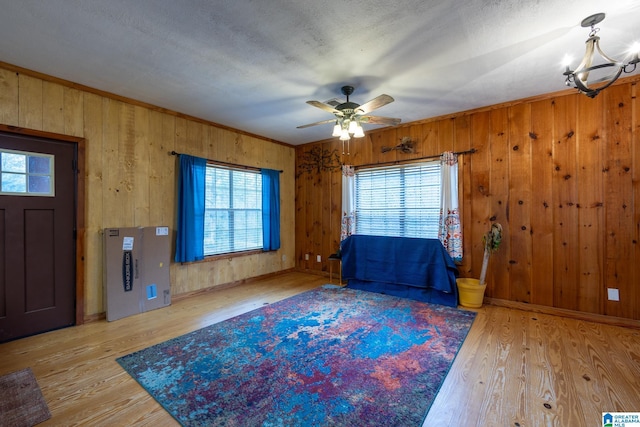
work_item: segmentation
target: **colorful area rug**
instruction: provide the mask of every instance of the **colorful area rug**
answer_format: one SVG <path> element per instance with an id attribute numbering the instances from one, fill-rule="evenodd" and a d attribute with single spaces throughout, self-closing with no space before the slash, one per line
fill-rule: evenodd
<path id="1" fill-rule="evenodd" d="M 420 426 L 475 318 L 475 313 L 386 295 L 331 286 L 324 286 L 258 309 L 120 358 L 118 362 L 134 378 L 183 426 Z"/>
<path id="2" fill-rule="evenodd" d="M 0 377 L 0 426 L 23 427 L 30 427 L 40 423 L 50 418 L 51 414 L 33 373 L 29 367 Z"/>

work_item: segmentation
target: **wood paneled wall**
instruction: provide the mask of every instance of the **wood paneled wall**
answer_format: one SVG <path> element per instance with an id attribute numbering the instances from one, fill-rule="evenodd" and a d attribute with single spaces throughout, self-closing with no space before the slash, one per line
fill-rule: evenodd
<path id="1" fill-rule="evenodd" d="M 206 158 L 252 166 L 281 169 L 281 214 L 282 246 L 278 251 L 182 265 L 173 263 L 170 268 L 172 294 L 182 294 L 293 268 L 295 264 L 294 253 L 294 190 L 295 152 L 294 148 L 139 103 L 91 90 L 4 64 L 0 65 L 0 124 L 80 137 L 84 138 L 86 151 L 85 180 L 85 302 L 85 315 L 90 318 L 104 311 L 102 285 L 103 271 L 102 230 L 109 227 L 124 227 L 166 225 L 175 231 L 176 157 L 168 154 L 172 150 Z"/>
<path id="2" fill-rule="evenodd" d="M 328 271 L 327 257 L 339 247 L 341 204 L 341 172 L 328 161 L 331 153 L 338 154 L 341 162 L 354 165 L 408 160 L 418 157 L 436 155 L 446 150 L 465 151 L 474 148 L 478 152 L 460 156 L 460 192 L 464 239 L 464 260 L 459 269 L 462 277 L 479 277 L 482 258 L 482 237 L 494 220 L 504 227 L 503 245 L 491 259 L 486 297 L 632 319 L 640 319 L 640 133 L 640 105 L 636 96 L 638 76 L 620 81 L 593 99 L 573 92 L 551 95 L 413 123 L 392 129 L 368 132 L 365 138 L 351 141 L 349 155 L 342 155 L 342 143 L 336 139 L 296 147 L 296 259 L 298 268 L 314 271 Z M 381 146 L 396 146 L 405 135 L 416 141 L 417 153 L 408 155 L 395 151 L 382 153 Z M 325 153 L 320 169 L 306 170 L 312 150 Z M 620 302 L 608 301 L 607 288 L 619 289 Z M 323 262 L 316 262 L 316 255 L 321 255 Z"/>

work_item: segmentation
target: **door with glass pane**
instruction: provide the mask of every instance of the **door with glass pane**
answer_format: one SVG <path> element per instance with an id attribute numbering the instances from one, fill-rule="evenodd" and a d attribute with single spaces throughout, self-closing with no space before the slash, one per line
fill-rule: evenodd
<path id="1" fill-rule="evenodd" d="M 75 321 L 75 221 L 77 145 L 72 143 L 0 132 L 0 342 L 6 341 L 72 325 Z"/>

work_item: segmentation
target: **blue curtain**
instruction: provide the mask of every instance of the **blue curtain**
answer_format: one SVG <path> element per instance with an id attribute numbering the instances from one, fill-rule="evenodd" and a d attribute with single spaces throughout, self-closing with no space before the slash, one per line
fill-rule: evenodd
<path id="1" fill-rule="evenodd" d="M 266 169 L 261 169 L 262 181 L 262 206 L 263 228 L 263 250 L 267 251 L 272 250 L 276 250 L 280 248 L 280 184 L 279 180 L 280 172 L 276 170 Z"/>
<path id="2" fill-rule="evenodd" d="M 204 259 L 204 228 L 206 159 L 181 154 L 179 158 L 180 163 L 179 172 L 178 195 L 177 230 L 175 262 L 190 262 Z"/>

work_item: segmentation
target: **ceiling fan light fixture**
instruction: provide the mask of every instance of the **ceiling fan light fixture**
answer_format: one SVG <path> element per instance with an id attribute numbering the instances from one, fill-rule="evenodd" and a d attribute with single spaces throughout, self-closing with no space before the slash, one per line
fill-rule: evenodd
<path id="1" fill-rule="evenodd" d="M 348 130 L 349 129 L 342 129 L 341 134 L 339 139 L 343 141 L 345 141 L 350 140 L 350 136 Z"/>
<path id="2" fill-rule="evenodd" d="M 359 125 L 357 121 L 355 119 L 351 119 L 349 122 L 348 128 L 348 132 L 351 134 L 354 134 Z"/>
<path id="3" fill-rule="evenodd" d="M 337 120 L 336 123 L 333 128 L 333 131 L 332 136 L 335 137 L 341 136 L 342 132 L 342 128 L 340 124 L 339 124 Z"/>
<path id="4" fill-rule="evenodd" d="M 359 124 L 358 124 L 353 135 L 354 138 L 361 138 L 365 136 L 362 126 Z"/>
<path id="5" fill-rule="evenodd" d="M 570 87 L 574 87 L 587 96 L 593 98 L 602 90 L 608 87 L 616 81 L 622 72 L 628 73 L 635 72 L 637 64 L 640 61 L 637 50 L 629 62 L 623 63 L 611 58 L 604 53 L 600 47 L 600 37 L 596 35 L 600 29 L 594 26 L 605 18 L 605 13 L 598 13 L 585 18 L 581 23 L 581 27 L 591 27 L 588 39 L 585 41 L 586 47 L 584 56 L 582 60 L 575 70 L 571 70 L 570 66 L 567 64 L 563 74 L 565 77 L 565 84 Z M 605 61 L 593 66 L 596 51 Z"/>

